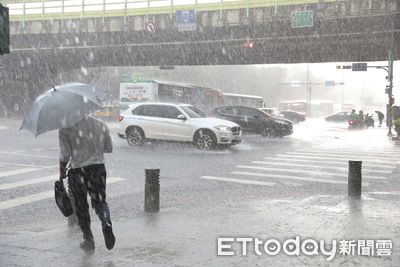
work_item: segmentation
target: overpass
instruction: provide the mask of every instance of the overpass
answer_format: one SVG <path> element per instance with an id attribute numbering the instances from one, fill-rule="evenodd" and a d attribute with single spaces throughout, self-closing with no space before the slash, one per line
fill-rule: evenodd
<path id="1" fill-rule="evenodd" d="M 11 16 L 11 54 L 0 57 L 0 63 L 3 69 L 1 85 L 8 88 L 32 88 L 45 80 L 49 83 L 56 83 L 60 78 L 59 74 L 83 67 L 90 68 L 109 66 L 200 65 L 291 63 L 311 62 L 366 61 L 387 60 L 387 49 L 392 49 L 394 60 L 400 59 L 400 0 L 305 0 L 301 1 L 275 0 L 226 0 L 157 0 L 136 1 L 130 0 L 106 0 L 93 11 L 94 0 L 49 1 L 21 0 L 8 0 Z M 184 30 L 178 28 L 176 11 L 183 10 L 196 10 L 194 22 L 195 28 Z M 295 12 L 311 13 L 312 25 L 294 25 Z M 154 26 L 153 31 L 146 29 L 147 22 L 152 22 Z"/>

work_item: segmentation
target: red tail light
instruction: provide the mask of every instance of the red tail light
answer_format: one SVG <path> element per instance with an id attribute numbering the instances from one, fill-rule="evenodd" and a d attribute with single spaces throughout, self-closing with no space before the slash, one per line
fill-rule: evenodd
<path id="1" fill-rule="evenodd" d="M 124 118 L 125 117 L 121 115 L 118 117 L 118 121 L 121 122 Z"/>
<path id="2" fill-rule="evenodd" d="M 353 125 L 354 123 L 354 121 L 349 121 L 349 124 Z"/>

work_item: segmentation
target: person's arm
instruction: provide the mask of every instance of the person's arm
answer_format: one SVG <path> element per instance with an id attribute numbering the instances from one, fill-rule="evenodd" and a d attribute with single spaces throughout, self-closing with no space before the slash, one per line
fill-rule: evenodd
<path id="1" fill-rule="evenodd" d="M 113 149 L 112 140 L 110 134 L 109 129 L 108 127 L 104 125 L 104 142 L 104 152 L 107 153 L 112 153 Z"/>
<path id="2" fill-rule="evenodd" d="M 59 145 L 60 149 L 59 164 L 59 177 L 63 179 L 67 177 L 66 174 L 66 168 L 69 161 L 71 157 L 71 147 L 68 138 L 68 136 L 60 130 L 59 133 Z"/>

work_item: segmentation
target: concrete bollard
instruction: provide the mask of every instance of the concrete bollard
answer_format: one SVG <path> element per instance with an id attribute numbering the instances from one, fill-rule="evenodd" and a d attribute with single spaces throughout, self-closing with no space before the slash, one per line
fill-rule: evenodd
<path id="1" fill-rule="evenodd" d="M 348 185 L 348 196 L 360 198 L 361 196 L 362 176 L 362 161 L 351 161 L 350 159 L 349 164 Z"/>
<path id="2" fill-rule="evenodd" d="M 145 189 L 144 210 L 146 212 L 158 212 L 159 210 L 159 201 L 160 203 L 159 195 L 160 189 L 159 178 L 160 170 L 158 169 L 145 169 Z"/>

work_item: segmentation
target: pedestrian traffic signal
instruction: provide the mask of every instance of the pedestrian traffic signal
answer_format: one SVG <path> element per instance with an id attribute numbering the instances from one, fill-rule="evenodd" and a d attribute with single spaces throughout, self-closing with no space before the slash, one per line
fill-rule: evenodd
<path id="1" fill-rule="evenodd" d="M 10 53 L 10 45 L 9 26 L 9 9 L 1 4 L 0 5 L 0 55 L 8 53 Z"/>
<path id="2" fill-rule="evenodd" d="M 395 98 L 391 97 L 390 97 L 389 101 L 389 105 L 392 106 L 394 104 Z"/>

